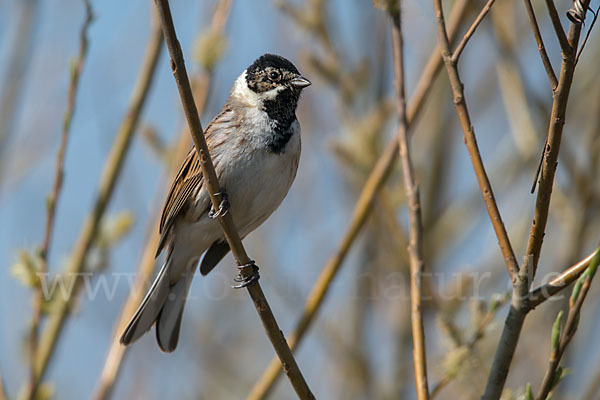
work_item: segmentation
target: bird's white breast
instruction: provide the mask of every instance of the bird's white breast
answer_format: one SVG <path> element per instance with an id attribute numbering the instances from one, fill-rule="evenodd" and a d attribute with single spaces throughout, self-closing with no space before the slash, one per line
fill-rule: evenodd
<path id="1" fill-rule="evenodd" d="M 296 174 L 301 150 L 300 127 L 296 120 L 291 127 L 293 134 L 281 153 L 276 153 L 269 151 L 266 145 L 267 135 L 271 134 L 268 120 L 265 113 L 257 110 L 248 112 L 247 118 L 254 121 L 245 123 L 254 125 L 255 129 L 246 132 L 245 146 L 239 146 L 231 151 L 237 154 L 231 158 L 236 162 L 231 163 L 229 170 L 222 173 L 223 184 L 228 192 L 234 220 L 243 237 L 255 229 L 267 219 L 279 206 L 287 194 Z"/>

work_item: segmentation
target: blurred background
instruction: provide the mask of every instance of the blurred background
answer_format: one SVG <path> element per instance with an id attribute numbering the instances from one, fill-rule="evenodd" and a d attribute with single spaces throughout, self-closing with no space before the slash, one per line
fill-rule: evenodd
<path id="1" fill-rule="evenodd" d="M 309 292 L 330 255 L 338 248 L 366 179 L 396 131 L 389 17 L 369 0 L 180 0 L 171 2 L 173 16 L 205 126 L 221 108 L 236 77 L 259 56 L 269 51 L 289 58 L 314 84 L 304 92 L 297 115 L 302 125 L 303 152 L 296 181 L 283 204 L 265 224 L 245 241 L 248 252 L 261 268 L 261 284 L 284 333 L 292 332 Z M 115 330 L 125 304 L 144 264 L 152 272 L 156 222 L 173 170 L 190 144 L 167 53 L 163 48 L 121 168 L 81 268 L 87 280 L 78 286 L 36 398 L 237 399 L 247 396 L 274 354 L 246 292 L 228 288 L 236 272 L 230 255 L 209 276 L 195 279 L 185 312 L 179 345 L 173 354 L 160 353 L 152 331 L 128 350 L 119 369 L 108 355 L 115 353 Z M 29 378 L 33 295 L 45 228 L 47 199 L 53 188 L 56 162 L 72 78 L 81 44 L 80 33 L 86 16 L 83 0 L 0 0 L 0 258 L 5 266 L 0 273 L 0 373 L 9 399 L 20 397 Z M 426 269 L 424 314 L 430 387 L 439 399 L 474 399 L 480 397 L 503 324 L 510 282 L 462 139 L 446 74 L 441 71 L 411 128 L 413 154 L 423 207 Z M 408 265 L 406 247 L 408 219 L 399 166 L 395 165 L 383 189 L 376 194 L 368 219 L 335 278 L 314 323 L 297 353 L 297 360 L 314 393 L 321 399 L 414 399 Z M 516 254 L 522 257 L 536 200 L 530 191 L 548 125 L 552 95 L 521 0 L 505 0 L 496 4 L 464 52 L 460 68 L 481 152 Z M 141 79 L 145 54 L 155 41 L 152 1 L 90 1 L 94 18 L 87 29 L 88 47 L 81 68 L 64 160 L 64 182 L 59 196 L 47 267 L 51 278 L 70 266 L 98 197 L 101 174 L 124 119 L 131 115 L 134 85 Z M 579 62 L 571 95 L 543 251 L 535 285 L 593 252 L 600 237 L 600 82 L 597 78 L 600 32 L 593 30 Z M 504 394 L 507 399 L 521 396 L 527 381 L 538 387 L 547 366 L 552 322 L 568 302 L 563 298 L 540 305 L 526 321 Z M 598 398 L 600 354 L 593 332 L 599 328 L 597 287 L 592 287 L 577 334 L 562 363 L 571 369 L 554 398 Z M 412 93 L 437 40 L 431 1 L 405 0 L 402 8 L 408 96 Z M 544 6 L 534 2 L 546 45 L 557 70 L 561 56 Z M 444 2 L 448 16 L 452 6 L 464 9 L 458 18 L 461 35 L 484 4 L 483 0 Z M 287 379 L 279 379 L 270 397 L 278 399 L 296 398 Z M 57 308 L 52 299 L 42 305 L 41 335 Z M 569 0 L 555 2 L 565 24 Z M 116 380 L 100 380 L 113 370 Z"/>

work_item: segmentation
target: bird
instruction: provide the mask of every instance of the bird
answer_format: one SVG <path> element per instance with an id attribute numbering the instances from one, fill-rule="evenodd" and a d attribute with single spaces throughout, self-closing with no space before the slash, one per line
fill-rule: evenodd
<path id="1" fill-rule="evenodd" d="M 230 250 L 217 217 L 228 212 L 230 208 L 234 224 L 242 239 L 257 228 L 280 206 L 296 176 L 301 150 L 300 125 L 296 117 L 296 110 L 302 90 L 312 84 L 288 59 L 274 54 L 264 54 L 254 61 L 235 81 L 224 106 L 205 129 L 204 134 L 221 188 L 222 200 L 217 210 L 213 208 L 201 169 L 199 157 L 193 146 L 189 151 L 170 187 L 162 212 L 159 227 L 160 237 L 156 257 L 165 251 L 166 255 L 164 263 L 120 338 L 120 344 L 128 345 L 140 338 L 155 324 L 156 338 L 159 348 L 165 352 L 173 352 L 177 345 L 187 294 L 199 263 L 202 276 L 209 274 Z M 238 274 L 236 288 L 244 287 L 258 280 L 258 268 L 253 262 L 240 268 L 253 268 L 250 279 Z"/>

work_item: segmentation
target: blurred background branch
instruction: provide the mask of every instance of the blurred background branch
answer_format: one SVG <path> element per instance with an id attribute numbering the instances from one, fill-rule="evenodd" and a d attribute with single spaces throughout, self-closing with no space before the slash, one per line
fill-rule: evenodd
<path id="1" fill-rule="evenodd" d="M 156 66 L 161 47 L 161 34 L 155 29 L 154 39 L 150 43 L 146 57 L 142 63 L 142 67 L 139 79 L 132 93 L 131 103 L 115 138 L 114 144 L 106 160 L 103 173 L 99 183 L 99 189 L 91 213 L 86 219 L 70 260 L 62 276 L 68 280 L 74 280 L 73 291 L 68 297 L 58 297 L 52 309 L 48 316 L 49 320 L 42 332 L 36 355 L 34 370 L 34 380 L 30 383 L 27 398 L 34 397 L 38 386 L 44 376 L 58 340 L 82 282 L 77 277 L 85 270 L 89 251 L 95 238 L 108 203 L 113 194 L 116 182 L 122 170 L 123 163 L 130 146 L 131 140 L 136 129 L 138 120 L 148 94 Z"/>
<path id="2" fill-rule="evenodd" d="M 72 118 L 74 113 L 79 83 L 88 48 L 88 31 L 93 19 L 93 15 L 90 2 L 84 0 L 85 10 L 85 18 L 80 31 L 80 45 L 78 57 L 72 61 L 71 66 L 67 108 L 64 115 L 61 138 L 56 160 L 56 166 L 53 187 L 46 200 L 46 218 L 43 241 L 39 253 L 40 262 L 37 277 L 42 280 L 48 269 L 48 256 L 52 240 L 52 234 L 54 229 L 56 210 L 62 187 L 64 176 L 64 162 L 71 126 Z M 34 288 L 33 314 L 31 328 L 29 349 L 30 355 L 30 377 L 25 398 L 33 399 L 39 382 L 35 369 L 40 321 L 42 316 L 42 308 L 44 301 L 44 295 L 41 283 L 37 282 Z"/>
<path id="3" fill-rule="evenodd" d="M 16 19 L 17 25 L 12 41 L 10 53 L 7 57 L 7 62 L 1 87 L 3 91 L 0 100 L 0 186 L 3 182 L 6 169 L 4 163 L 8 156 L 7 149 L 10 140 L 15 130 L 15 121 L 18 115 L 18 106 L 20 105 L 27 69 L 33 54 L 35 34 L 35 25 L 39 4 L 38 0 L 25 0 L 19 2 L 20 8 Z"/>
<path id="4" fill-rule="evenodd" d="M 394 64 L 395 87 L 397 107 L 397 115 L 399 122 L 398 134 L 399 154 L 403 172 L 403 179 L 409 213 L 409 232 L 408 257 L 410 261 L 411 311 L 411 318 L 413 349 L 413 359 L 416 391 L 418 400 L 427 400 L 429 396 L 423 315 L 422 303 L 423 291 L 423 273 L 425 268 L 423 258 L 423 233 L 420 196 L 419 188 L 416 182 L 408 135 L 408 126 L 406 114 L 405 85 L 405 70 L 400 1 L 398 8 L 390 12 L 392 23 L 392 40 Z"/>

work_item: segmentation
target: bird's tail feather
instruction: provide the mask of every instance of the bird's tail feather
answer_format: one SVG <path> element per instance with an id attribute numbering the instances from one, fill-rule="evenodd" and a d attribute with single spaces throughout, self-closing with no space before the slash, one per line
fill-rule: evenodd
<path id="1" fill-rule="evenodd" d="M 121 337 L 119 342 L 125 345 L 129 345 L 138 339 L 150 329 L 156 321 L 156 337 L 161 350 L 168 352 L 174 351 L 177 345 L 183 311 L 188 293 L 196 266 L 195 262 L 185 262 L 187 272 L 183 273 L 173 285 L 171 276 L 183 260 L 189 257 L 176 257 L 171 247 L 164 264 Z"/>
<path id="2" fill-rule="evenodd" d="M 170 290 L 169 279 L 167 269 L 168 262 L 166 262 L 161 269 L 147 293 L 125 330 L 120 339 L 120 343 L 127 345 L 131 344 L 148 331 L 156 320 L 168 297 Z"/>
<path id="3" fill-rule="evenodd" d="M 185 274 L 177 283 L 170 288 L 167 298 L 156 320 L 156 335 L 157 341 L 161 349 L 165 352 L 173 352 L 177 346 L 183 312 L 193 275 L 191 274 Z"/>

